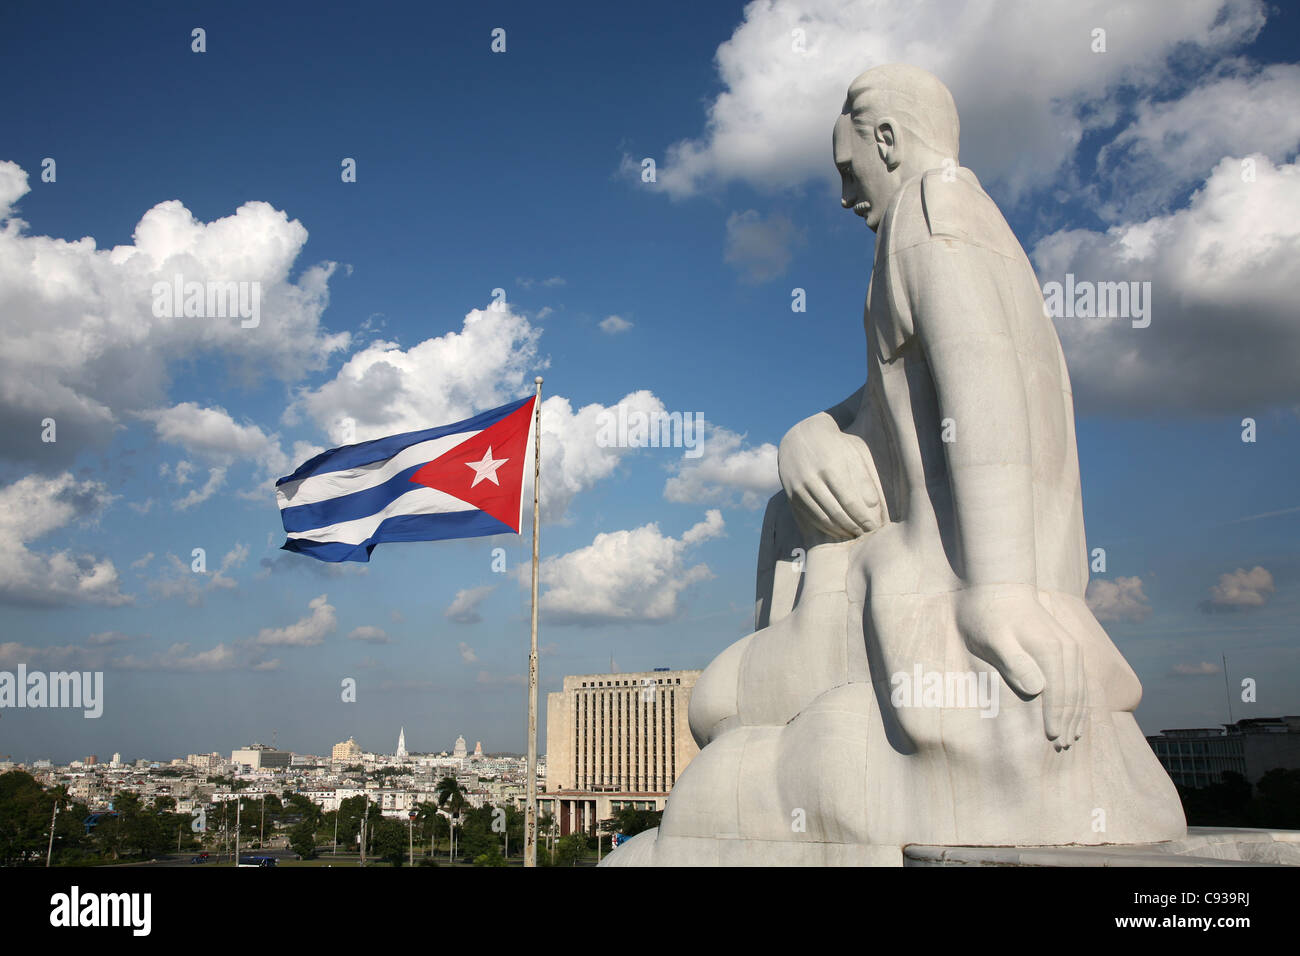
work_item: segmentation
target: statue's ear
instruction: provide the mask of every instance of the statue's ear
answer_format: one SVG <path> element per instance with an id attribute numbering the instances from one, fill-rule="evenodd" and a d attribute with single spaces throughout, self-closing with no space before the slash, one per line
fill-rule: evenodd
<path id="1" fill-rule="evenodd" d="M 901 145 L 898 139 L 897 124 L 889 116 L 881 118 L 874 126 L 874 136 L 878 151 L 887 168 L 891 171 L 897 167 L 901 161 Z"/>

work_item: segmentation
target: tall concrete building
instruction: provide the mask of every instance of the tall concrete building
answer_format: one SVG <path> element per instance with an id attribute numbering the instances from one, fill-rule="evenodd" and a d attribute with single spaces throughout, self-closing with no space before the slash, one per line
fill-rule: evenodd
<path id="1" fill-rule="evenodd" d="M 293 753 L 286 751 L 280 751 L 267 746 L 255 743 L 249 747 L 233 751 L 231 757 L 231 763 L 237 766 L 246 766 L 252 769 L 282 769 L 290 766 Z"/>
<path id="2" fill-rule="evenodd" d="M 362 756 L 362 750 L 352 737 L 333 746 L 331 754 L 331 762 L 346 763 L 354 763 L 360 760 Z"/>
<path id="3" fill-rule="evenodd" d="M 565 676 L 562 691 L 547 695 L 546 789 L 540 800 L 541 811 L 555 817 L 562 835 L 579 829 L 591 832 L 597 822 L 624 808 L 662 810 L 668 792 L 698 749 L 688 726 L 689 697 L 701 671 L 660 669 L 651 672 Z"/>
<path id="4" fill-rule="evenodd" d="M 405 740 L 404 731 L 404 726 L 399 731 L 399 736 L 395 756 L 400 758 L 408 756 Z"/>

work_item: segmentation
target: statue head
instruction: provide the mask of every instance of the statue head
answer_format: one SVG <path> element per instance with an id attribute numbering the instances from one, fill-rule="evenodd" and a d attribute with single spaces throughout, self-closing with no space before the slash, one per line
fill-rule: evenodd
<path id="1" fill-rule="evenodd" d="M 836 122 L 833 135 L 834 160 L 842 180 L 842 206 L 863 217 L 871 230 L 876 230 L 893 197 L 905 182 L 931 169 L 942 167 L 946 160 L 958 164 L 959 121 L 952 96 L 942 82 L 927 71 L 909 65 L 893 64 L 876 67 L 859 75 L 850 85 L 843 110 Z"/>

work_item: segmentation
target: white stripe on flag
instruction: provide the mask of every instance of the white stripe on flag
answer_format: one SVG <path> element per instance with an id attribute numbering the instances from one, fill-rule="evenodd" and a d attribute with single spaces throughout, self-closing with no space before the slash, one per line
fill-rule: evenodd
<path id="1" fill-rule="evenodd" d="M 380 511 L 368 516 L 287 535 L 292 539 L 303 539 L 323 543 L 337 542 L 351 544 L 358 544 L 370 537 L 385 518 L 397 515 L 431 514 L 478 510 L 471 505 L 446 493 L 430 487 L 413 484 L 412 490 L 396 498 Z"/>
<path id="2" fill-rule="evenodd" d="M 409 446 L 388 459 L 361 466 L 315 475 L 279 486 L 276 490 L 279 509 L 317 503 L 381 485 L 393 476 L 409 467 L 431 461 L 479 433 L 479 431 L 466 431 Z"/>

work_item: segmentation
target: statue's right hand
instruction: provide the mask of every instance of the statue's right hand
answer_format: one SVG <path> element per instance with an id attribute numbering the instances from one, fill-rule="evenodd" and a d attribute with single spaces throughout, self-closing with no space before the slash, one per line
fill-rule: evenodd
<path id="1" fill-rule="evenodd" d="M 843 433 L 829 414 L 819 413 L 797 424 L 787 432 L 778 449 L 779 476 L 797 520 L 807 530 L 815 529 L 835 540 L 849 540 L 876 529 L 882 524 L 881 502 L 868 451 L 861 438 Z"/>

